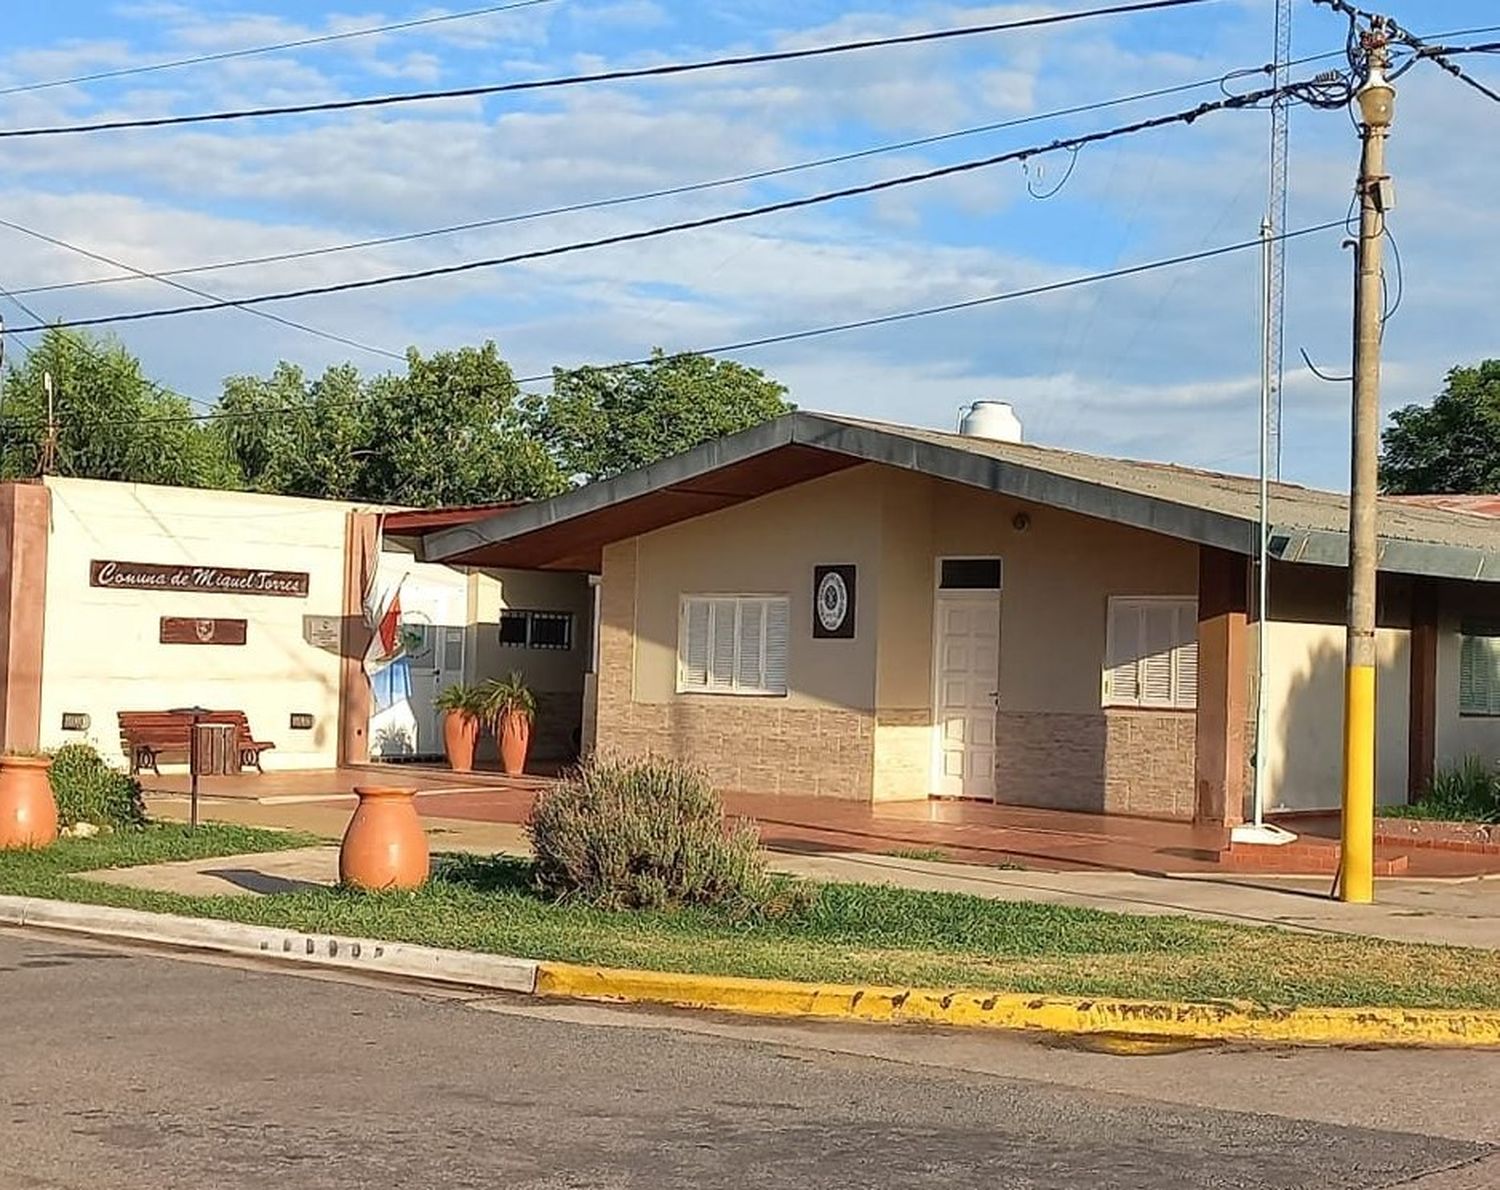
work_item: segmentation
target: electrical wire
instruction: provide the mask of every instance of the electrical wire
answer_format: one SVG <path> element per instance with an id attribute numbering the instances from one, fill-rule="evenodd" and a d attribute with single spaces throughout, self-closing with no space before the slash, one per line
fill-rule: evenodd
<path id="1" fill-rule="evenodd" d="M 501 256 L 350 281 L 256 295 L 230 302 L 214 302 L 68 320 L 51 324 L 60 327 L 83 327 L 141 321 L 220 309 L 231 305 L 240 307 L 367 289 L 418 280 L 452 276 L 511 264 L 540 260 L 604 247 L 640 242 L 672 234 L 749 220 L 772 214 L 805 209 L 834 201 L 870 195 L 941 178 L 957 176 L 1009 162 L 1019 162 L 1054 151 L 1069 151 L 1116 138 L 1180 123 L 1189 124 L 1212 112 L 1248 108 L 1282 93 L 1281 89 L 1273 88 L 1205 103 L 1190 109 L 987 157 L 769 204 L 648 228 Z M 1331 103 L 1327 83 L 1298 83 L 1285 90 L 1316 107 Z"/>
<path id="2" fill-rule="evenodd" d="M 265 45 L 134 66 L 51 80 L 0 88 L 0 96 L 24 93 L 66 86 L 138 75 L 147 73 L 307 47 L 474 18 L 558 2 L 558 0 L 515 0 L 511 2 L 454 13 L 450 13 Z"/>
<path id="3" fill-rule="evenodd" d="M 1257 238 L 1053 282 L 952 302 L 801 330 L 745 339 L 710 347 L 672 353 L 674 357 L 726 355 L 777 344 L 791 343 L 994 305 L 1024 298 L 1047 295 L 1079 287 L 1190 264 L 1262 247 L 1263 238 Z M 263 417 L 302 412 L 303 406 L 289 406 L 240 411 L 218 410 L 202 414 L 137 419 L 101 424 L 142 425 L 208 422 L 245 417 Z M 1275 238 L 1288 241 L 1343 227 L 1344 221 L 1339 219 L 1278 234 Z M 650 364 L 651 357 L 589 367 L 597 371 L 621 370 Z M 515 378 L 518 385 L 543 383 L 553 379 L 550 373 Z M 353 407 L 369 398 L 361 397 L 350 401 L 326 403 L 323 408 Z"/>
<path id="4" fill-rule="evenodd" d="M 443 99 L 470 98 L 648 78 L 659 78 L 717 69 L 791 61 L 890 47 L 937 42 L 1010 31 L 1051 26 L 1087 19 L 1193 6 L 1219 0 L 1137 0 L 1133 3 L 977 25 L 853 41 L 815 47 L 730 56 L 721 58 L 533 80 L 339 100 L 240 109 L 176 116 L 164 116 L 15 129 L 0 129 L 0 139 L 10 139 L 201 124 L 257 118 L 345 111 Z"/>
<path id="5" fill-rule="evenodd" d="M 117 259 L 6 219 L 0 218 L 0 226 L 60 248 L 132 273 L 135 279 L 153 280 L 181 291 L 235 308 L 242 308 L 244 312 L 310 335 L 391 359 L 405 360 L 404 354 L 369 344 L 264 310 L 253 307 L 240 307 L 231 299 L 225 299 L 213 293 L 134 266 Z"/>

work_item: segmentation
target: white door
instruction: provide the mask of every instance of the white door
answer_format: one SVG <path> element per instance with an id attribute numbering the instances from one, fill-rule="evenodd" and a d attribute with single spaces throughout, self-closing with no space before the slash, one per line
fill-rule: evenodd
<path id="1" fill-rule="evenodd" d="M 464 681 L 465 635 L 462 594 L 407 582 L 402 591 L 402 622 L 411 674 L 410 706 L 414 729 L 413 752 L 422 756 L 440 756 L 443 752 L 441 716 L 433 704 L 439 693 L 447 687 Z"/>
<path id="2" fill-rule="evenodd" d="M 935 728 L 935 792 L 940 796 L 993 800 L 995 794 L 996 718 L 998 695 L 1000 628 L 1000 600 L 998 592 L 939 593 L 936 601 Z"/>

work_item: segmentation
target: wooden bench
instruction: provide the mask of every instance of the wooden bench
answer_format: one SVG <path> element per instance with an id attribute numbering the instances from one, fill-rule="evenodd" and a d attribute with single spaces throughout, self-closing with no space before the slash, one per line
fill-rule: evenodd
<path id="1" fill-rule="evenodd" d="M 160 776 L 159 763 L 164 759 L 188 764 L 191 753 L 192 716 L 172 711 L 138 712 L 120 711 L 118 715 L 122 749 L 130 760 L 130 773 L 134 775 L 146 769 Z M 276 747 L 274 743 L 255 739 L 244 711 L 208 711 L 199 716 L 198 723 L 228 725 L 235 727 L 236 745 L 241 765 L 262 772 L 261 754 Z"/>

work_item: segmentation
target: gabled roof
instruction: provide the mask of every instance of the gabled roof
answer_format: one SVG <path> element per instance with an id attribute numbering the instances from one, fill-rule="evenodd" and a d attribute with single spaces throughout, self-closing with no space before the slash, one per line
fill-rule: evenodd
<path id="1" fill-rule="evenodd" d="M 826 414 L 796 412 L 633 472 L 424 537 L 424 558 L 456 564 L 597 571 L 602 546 L 862 463 L 886 465 L 1230 551 L 1253 554 L 1257 535 L 1258 481 L 1254 478 L 1120 459 Z M 1500 522 L 1417 503 L 1386 499 L 1380 503 L 1381 568 L 1396 572 L 1500 582 Z M 1347 562 L 1347 497 L 1289 484 L 1274 484 L 1271 499 L 1272 552 L 1286 561 L 1338 565 Z"/>

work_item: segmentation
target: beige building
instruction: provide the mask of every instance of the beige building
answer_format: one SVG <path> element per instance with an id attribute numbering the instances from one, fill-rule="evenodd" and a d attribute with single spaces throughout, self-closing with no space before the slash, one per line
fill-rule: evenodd
<path id="1" fill-rule="evenodd" d="M 534 756 L 555 760 L 577 755 L 593 596 L 584 575 L 479 569 L 418 562 L 400 530 L 429 522 L 431 514 L 361 507 L 339 502 L 70 479 L 34 484 L 0 484 L 0 555 L 8 563 L 0 593 L 0 645 L 6 665 L 0 732 L 6 747 L 45 748 L 85 740 L 124 765 L 118 715 L 195 706 L 244 712 L 255 737 L 275 744 L 262 758 L 265 768 L 318 769 L 373 758 L 439 757 L 442 751 L 439 717 L 432 704 L 440 689 L 520 670 L 537 692 L 540 708 Z M 396 662 L 366 664 L 372 604 L 399 591 L 403 650 Z M 444 525 L 492 510 L 449 510 Z M 362 541 L 368 552 L 358 576 L 352 564 Z M 528 632 L 545 617 L 546 631 Z M 518 619 L 528 631 L 515 639 Z"/>
<path id="2" fill-rule="evenodd" d="M 726 789 L 877 801 L 952 796 L 1026 805 L 1233 823 L 1244 813 L 1254 755 L 1255 659 L 1261 622 L 1251 600 L 1257 506 L 1254 480 L 892 425 L 797 413 L 646 469 L 539 503 L 425 533 L 422 557 L 447 564 L 597 575 L 597 681 L 587 741 L 614 752 L 671 754 L 703 764 Z M 1435 771 L 1472 753 L 1500 759 L 1500 521 L 1437 507 L 1385 502 L 1381 509 L 1379 797 L 1402 802 Z M 1271 811 L 1321 810 L 1338 805 L 1347 505 L 1338 495 L 1279 484 L 1274 487 L 1266 761 Z"/>

